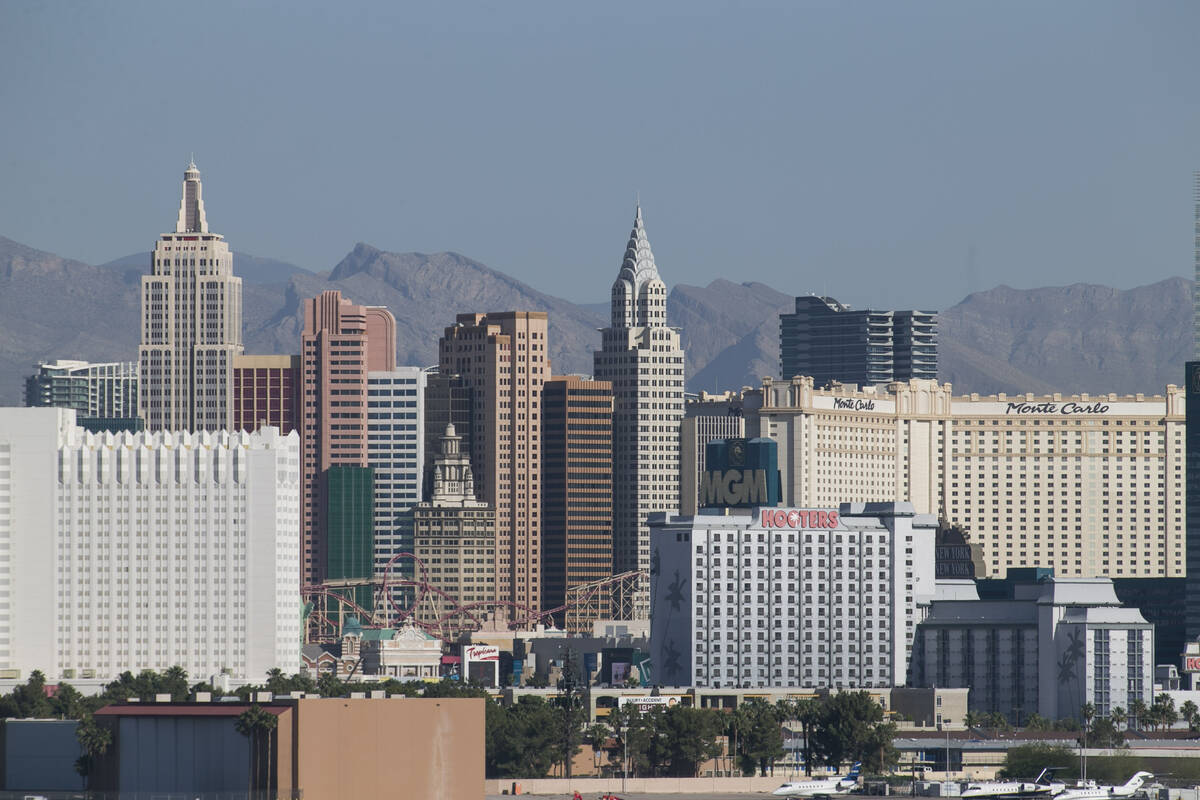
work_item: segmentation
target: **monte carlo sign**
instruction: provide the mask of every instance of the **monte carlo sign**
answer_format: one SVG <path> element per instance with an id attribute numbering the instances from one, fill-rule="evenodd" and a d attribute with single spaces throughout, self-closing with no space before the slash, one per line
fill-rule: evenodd
<path id="1" fill-rule="evenodd" d="M 710 441 L 706 447 L 706 468 L 700 477 L 699 502 L 700 507 L 746 507 L 778 505 L 781 494 L 775 441 L 764 438 L 748 439 L 736 438 Z"/>

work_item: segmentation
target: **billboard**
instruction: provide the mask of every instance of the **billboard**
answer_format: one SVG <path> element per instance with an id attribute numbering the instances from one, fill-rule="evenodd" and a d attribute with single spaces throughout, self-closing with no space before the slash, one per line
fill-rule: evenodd
<path id="1" fill-rule="evenodd" d="M 746 507 L 778 505 L 781 497 L 780 478 L 777 463 L 777 445 L 773 440 L 765 438 L 746 439 L 742 438 L 716 439 L 707 443 L 705 454 L 705 471 L 701 474 L 698 501 L 700 507 Z"/>
<path id="2" fill-rule="evenodd" d="M 635 705 L 641 713 L 656 707 L 668 708 L 673 707 L 679 704 L 680 700 L 679 696 L 660 696 L 641 695 L 637 696 L 622 696 L 618 698 L 618 708 L 628 705 Z"/>

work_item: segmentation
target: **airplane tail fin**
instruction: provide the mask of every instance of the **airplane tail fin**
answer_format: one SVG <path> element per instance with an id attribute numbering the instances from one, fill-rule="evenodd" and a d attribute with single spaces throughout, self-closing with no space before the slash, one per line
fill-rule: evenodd
<path id="1" fill-rule="evenodd" d="M 1135 790 L 1141 787 L 1146 779 L 1154 777 L 1150 772 L 1139 771 L 1134 774 L 1125 785 L 1125 788 Z"/>

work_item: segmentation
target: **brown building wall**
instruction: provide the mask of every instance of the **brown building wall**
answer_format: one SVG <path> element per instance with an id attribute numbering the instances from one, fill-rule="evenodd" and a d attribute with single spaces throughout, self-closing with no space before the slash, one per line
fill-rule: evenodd
<path id="1" fill-rule="evenodd" d="M 543 382 L 549 377 L 550 365 L 547 350 L 548 315 L 544 312 L 516 312 L 458 315 L 455 325 L 446 329 L 439 345 L 439 372 L 445 375 L 457 374 L 472 393 L 471 460 L 477 496 L 496 510 L 497 539 L 496 556 L 497 598 L 534 610 L 541 610 L 541 402 Z"/>
<path id="2" fill-rule="evenodd" d="M 279 428 L 284 435 L 299 428 L 298 410 L 301 369 L 301 357 L 294 355 L 235 356 L 233 376 L 234 430 L 253 432 L 265 425 Z"/>
<path id="3" fill-rule="evenodd" d="M 304 800 L 344 800 L 348 798 L 408 797 L 447 800 L 478 800 L 484 794 L 485 700 L 480 698 L 462 699 L 391 698 L 387 699 L 306 699 L 297 701 L 293 761 L 294 787 L 302 791 Z"/>
<path id="4" fill-rule="evenodd" d="M 546 609 L 564 605 L 570 588 L 612 576 L 612 424 L 613 404 L 612 383 L 605 381 L 591 381 L 575 375 L 550 378 L 543 386 L 543 602 Z M 591 618 L 604 618 L 612 612 L 603 592 Z M 591 619 L 572 615 L 573 624 L 580 630 L 590 630 Z M 561 623 L 565 615 L 556 615 L 556 620 Z"/>

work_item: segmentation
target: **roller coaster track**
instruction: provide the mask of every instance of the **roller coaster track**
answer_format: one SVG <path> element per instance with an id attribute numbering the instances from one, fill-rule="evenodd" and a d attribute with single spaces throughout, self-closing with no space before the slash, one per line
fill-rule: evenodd
<path id="1" fill-rule="evenodd" d="M 580 632 L 601 612 L 608 610 L 611 593 L 620 595 L 612 610 L 629 618 L 632 605 L 627 599 L 648 576 L 644 571 L 629 571 L 568 589 L 566 602 L 553 608 L 538 610 L 513 601 L 487 600 L 461 604 L 456 598 L 430 583 L 426 565 L 412 553 L 402 552 L 389 559 L 381 578 L 331 580 L 301 588 L 301 596 L 312 606 L 307 613 L 305 643 L 323 643 L 339 641 L 347 620 L 353 615 L 365 629 L 396 627 L 409 621 L 429 633 L 445 639 L 464 631 L 481 629 L 486 619 L 498 610 L 504 612 L 509 629 L 525 629 L 565 612 L 568 628 Z M 372 586 L 375 610 L 367 610 L 354 601 L 345 590 L 363 586 Z M 414 563 L 413 578 L 395 575 L 396 564 L 406 558 Z M 396 601 L 396 589 L 411 589 L 414 594 L 406 608 Z"/>

